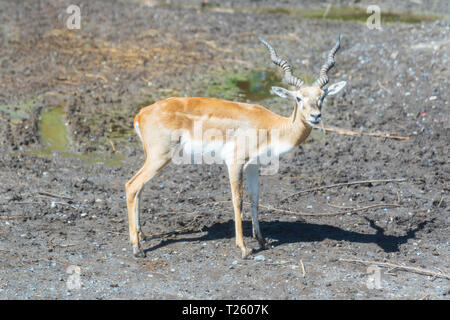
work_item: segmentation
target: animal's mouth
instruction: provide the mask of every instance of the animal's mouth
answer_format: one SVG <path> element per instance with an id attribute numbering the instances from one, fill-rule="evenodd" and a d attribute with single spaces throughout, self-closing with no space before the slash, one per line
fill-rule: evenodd
<path id="1" fill-rule="evenodd" d="M 312 119 L 306 121 L 312 126 L 318 125 L 321 121 L 321 118 L 317 118 L 319 119 Z"/>

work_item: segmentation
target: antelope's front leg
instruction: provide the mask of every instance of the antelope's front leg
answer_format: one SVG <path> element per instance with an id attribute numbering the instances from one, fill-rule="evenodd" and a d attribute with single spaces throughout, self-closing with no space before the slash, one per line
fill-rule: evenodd
<path id="1" fill-rule="evenodd" d="M 242 198 L 241 193 L 243 181 L 243 167 L 238 165 L 229 166 L 229 175 L 232 195 L 232 199 L 235 216 L 235 226 L 236 240 L 236 244 L 241 250 L 243 259 L 247 258 L 251 251 L 245 247 L 243 233 L 241 212 L 243 199 Z"/>
<path id="2" fill-rule="evenodd" d="M 258 219 L 258 213 L 259 191 L 259 166 L 254 164 L 249 164 L 246 169 L 246 174 L 248 185 L 248 189 L 251 201 L 252 221 L 253 237 L 257 239 L 261 249 L 265 249 L 265 240 L 261 232 Z"/>

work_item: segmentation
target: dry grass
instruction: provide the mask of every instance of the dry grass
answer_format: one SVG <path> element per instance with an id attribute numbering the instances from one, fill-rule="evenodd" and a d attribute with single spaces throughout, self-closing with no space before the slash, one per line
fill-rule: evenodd
<path id="1" fill-rule="evenodd" d="M 110 85 L 119 77 L 133 80 L 137 78 L 144 81 L 162 76 L 171 77 L 178 75 L 190 67 L 198 69 L 203 63 L 210 62 L 218 55 L 212 44 L 199 42 L 193 43 L 170 36 L 159 38 L 157 30 L 151 29 L 128 39 L 119 41 L 108 41 L 100 39 L 83 30 L 53 29 L 46 32 L 37 39 L 30 40 L 25 36 L 12 42 L 8 55 L 15 58 L 11 68 L 18 71 L 13 74 L 5 74 L 6 82 L 11 92 L 25 92 L 32 88 L 36 89 L 43 86 L 54 88 L 60 85 L 74 87 L 80 85 L 85 85 L 97 81 Z M 24 65 L 28 66 L 32 75 L 39 75 L 35 80 L 20 71 Z M 23 86 L 28 80 L 28 87 Z"/>

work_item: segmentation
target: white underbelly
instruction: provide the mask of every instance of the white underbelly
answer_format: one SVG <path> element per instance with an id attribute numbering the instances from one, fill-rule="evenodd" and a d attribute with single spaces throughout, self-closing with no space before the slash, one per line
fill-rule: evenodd
<path id="1" fill-rule="evenodd" d="M 181 141 L 181 146 L 182 153 L 177 155 L 182 157 L 183 163 L 198 164 L 214 164 L 231 163 L 239 159 L 253 162 L 257 161 L 262 163 L 270 161 L 270 159 L 277 158 L 281 155 L 293 149 L 292 145 L 281 143 L 273 144 L 260 148 L 255 145 L 253 147 L 246 144 L 240 144 L 233 141 L 226 142 L 218 141 L 200 141 L 184 137 Z"/>

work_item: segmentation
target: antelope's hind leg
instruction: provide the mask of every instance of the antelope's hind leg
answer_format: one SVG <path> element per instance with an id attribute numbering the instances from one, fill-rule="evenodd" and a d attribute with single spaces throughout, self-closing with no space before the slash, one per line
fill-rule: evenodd
<path id="1" fill-rule="evenodd" d="M 128 213 L 130 241 L 133 248 L 133 254 L 137 257 L 144 257 L 145 254 L 141 247 L 140 242 L 144 236 L 140 229 L 139 217 L 140 215 L 140 201 L 142 190 L 146 182 L 155 176 L 170 160 L 170 158 L 160 157 L 159 158 L 147 159 L 144 165 L 129 182 L 125 185 L 126 192 Z"/>

